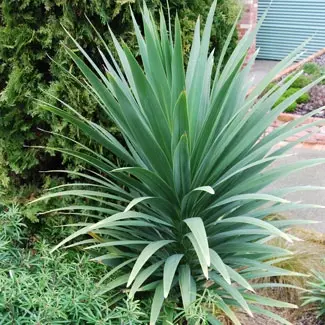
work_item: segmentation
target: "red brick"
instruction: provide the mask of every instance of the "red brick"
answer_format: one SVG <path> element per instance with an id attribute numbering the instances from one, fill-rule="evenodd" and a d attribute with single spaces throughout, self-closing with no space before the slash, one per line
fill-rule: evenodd
<path id="1" fill-rule="evenodd" d="M 247 32 L 251 30 L 256 26 L 257 20 L 257 14 L 258 10 L 257 3 L 258 5 L 258 0 L 254 0 L 250 1 L 244 1 L 244 4 L 245 8 L 243 12 L 242 17 L 239 23 L 238 24 L 239 38 L 241 39 L 246 33 Z M 256 46 L 255 41 L 254 43 L 250 49 L 249 48 L 248 54 L 246 60 L 248 61 L 256 51 Z"/>
<path id="2" fill-rule="evenodd" d="M 286 139 L 287 142 L 293 142 L 298 140 L 300 138 L 296 136 L 292 136 Z"/>
<path id="3" fill-rule="evenodd" d="M 325 144 L 325 134 L 322 134 L 318 133 L 314 135 L 314 136 L 317 141 L 324 142 Z"/>
<path id="4" fill-rule="evenodd" d="M 294 135 L 298 138 L 300 138 L 310 134 L 310 133 L 306 131 L 302 131 L 300 132 L 299 132 L 296 134 Z"/>
<path id="5" fill-rule="evenodd" d="M 283 113 L 279 115 L 278 119 L 283 122 L 288 122 L 294 120 L 296 118 L 294 114 L 291 114 Z"/>

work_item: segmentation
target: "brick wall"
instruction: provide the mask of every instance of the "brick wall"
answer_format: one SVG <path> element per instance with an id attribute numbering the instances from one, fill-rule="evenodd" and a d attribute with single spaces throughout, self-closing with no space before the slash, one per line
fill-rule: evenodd
<path id="1" fill-rule="evenodd" d="M 258 0 L 240 0 L 244 3 L 244 7 L 242 17 L 238 24 L 238 29 L 239 37 L 242 38 L 245 34 L 247 32 L 252 29 L 256 27 L 257 19 L 258 4 Z M 254 43 L 252 47 L 249 49 L 249 53 L 248 57 L 249 57 L 255 52 L 256 48 L 256 44 Z"/>

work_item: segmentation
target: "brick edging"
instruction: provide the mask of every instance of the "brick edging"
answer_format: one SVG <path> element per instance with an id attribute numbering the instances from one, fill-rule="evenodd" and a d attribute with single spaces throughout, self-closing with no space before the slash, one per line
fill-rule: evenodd
<path id="1" fill-rule="evenodd" d="M 278 116 L 278 120 L 282 122 L 289 122 L 293 120 L 295 120 L 302 117 L 303 115 L 294 114 L 288 113 L 282 113 Z M 320 124 L 325 126 L 325 119 L 323 118 L 321 118 L 311 117 L 307 119 L 303 124 L 308 124 L 319 121 L 323 121 Z"/>
<path id="2" fill-rule="evenodd" d="M 310 135 L 306 140 L 299 144 L 300 147 L 306 147 L 321 150 L 325 150 L 325 119 L 321 118 L 310 117 L 298 126 L 307 125 L 311 123 L 318 122 L 318 124 L 306 129 L 305 130 L 294 135 L 284 141 L 279 145 L 284 145 L 285 143 L 297 141 L 300 138 L 305 136 Z M 273 122 L 272 126 L 269 127 L 266 133 L 270 133 L 271 132 L 278 127 L 282 125 L 302 117 L 302 115 L 283 113 L 278 116 L 277 120 Z"/>

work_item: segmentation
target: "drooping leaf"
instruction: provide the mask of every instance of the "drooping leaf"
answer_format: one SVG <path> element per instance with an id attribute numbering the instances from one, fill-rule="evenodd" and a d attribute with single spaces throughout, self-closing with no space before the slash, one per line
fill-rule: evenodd
<path id="1" fill-rule="evenodd" d="M 146 246 L 141 253 L 138 258 L 130 274 L 129 279 L 127 285 L 129 287 L 143 266 L 153 254 L 161 248 L 173 242 L 172 240 L 163 240 L 161 241 L 153 242 Z"/>
<path id="2" fill-rule="evenodd" d="M 164 293 L 164 298 L 167 298 L 172 284 L 174 278 L 177 270 L 178 265 L 183 257 L 183 254 L 176 254 L 167 258 L 167 259 L 164 266 L 163 285 Z"/>

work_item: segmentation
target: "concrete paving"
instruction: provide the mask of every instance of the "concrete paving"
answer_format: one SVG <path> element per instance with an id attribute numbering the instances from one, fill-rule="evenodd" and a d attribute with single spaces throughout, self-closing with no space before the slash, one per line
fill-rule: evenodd
<path id="1" fill-rule="evenodd" d="M 291 187 L 304 185 L 317 186 L 321 186 L 325 187 L 325 164 L 314 167 L 304 169 L 282 178 L 274 183 L 263 191 L 275 190 L 287 187 Z M 302 209 L 300 210 L 289 211 L 282 214 L 291 218 L 312 220 L 319 221 L 319 224 L 307 225 L 306 228 L 311 228 L 321 232 L 325 233 L 325 209 Z M 289 194 L 285 197 L 290 201 L 321 205 L 325 207 L 325 191 L 320 190 L 316 191 L 301 191 Z M 317 150 L 305 148 L 295 148 L 291 150 L 292 156 L 275 163 L 274 166 L 278 166 L 281 164 L 286 164 L 309 159 L 320 158 L 325 158 L 325 150 Z M 250 79 L 254 85 L 257 85 L 265 76 L 279 61 L 265 60 L 256 60 L 254 65 L 250 74 Z"/>
<path id="2" fill-rule="evenodd" d="M 305 185 L 316 186 L 321 186 L 325 187 L 325 163 L 324 165 L 320 165 L 295 172 L 279 180 L 263 191 L 274 190 L 289 187 Z M 305 226 L 308 228 L 312 228 L 318 231 L 325 233 L 325 209 L 305 209 L 303 210 L 296 210 L 289 212 L 281 213 L 284 215 L 297 219 L 303 219 L 320 221 L 322 223 Z M 309 159 L 321 158 L 325 158 L 325 151 L 303 148 L 294 148 L 289 153 L 294 155 L 280 160 L 273 165 L 278 166 L 282 164 L 286 164 Z M 300 201 L 303 203 L 315 204 L 325 206 L 325 190 L 318 190 L 314 191 L 301 191 L 289 194 L 285 198 L 294 202 Z"/>
<path id="3" fill-rule="evenodd" d="M 250 74 L 250 78 L 252 81 L 252 85 L 254 86 L 258 84 L 265 76 L 279 61 L 265 60 L 256 60 L 254 64 Z"/>

